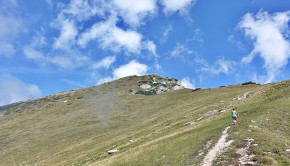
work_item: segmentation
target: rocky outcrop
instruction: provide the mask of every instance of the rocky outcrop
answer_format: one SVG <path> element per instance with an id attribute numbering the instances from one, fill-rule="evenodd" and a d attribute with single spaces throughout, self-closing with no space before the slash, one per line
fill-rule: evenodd
<path id="1" fill-rule="evenodd" d="M 130 91 L 132 94 L 151 95 L 159 94 L 164 92 L 177 90 L 181 89 L 185 89 L 184 88 L 177 79 L 173 78 L 170 78 L 166 77 L 166 78 L 158 76 L 159 75 L 149 75 L 147 76 L 141 77 L 141 80 L 138 81 L 138 87 L 135 89 L 130 89 Z"/>

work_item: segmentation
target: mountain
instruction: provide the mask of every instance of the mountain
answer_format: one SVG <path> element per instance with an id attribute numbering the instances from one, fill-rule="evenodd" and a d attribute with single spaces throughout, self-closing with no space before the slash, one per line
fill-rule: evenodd
<path id="1" fill-rule="evenodd" d="M 97 86 L 63 92 L 37 99 L 12 104 L 0 107 L 0 165 L 151 165 L 202 165 L 209 161 L 214 165 L 290 165 L 290 80 L 263 85 L 256 84 L 252 82 L 209 89 L 187 89 L 181 86 L 178 80 L 171 78 L 166 78 L 155 75 L 146 76 L 130 76 Z M 231 109 L 235 107 L 238 113 L 237 126 L 231 125 Z M 228 146 L 218 146 L 223 140 Z"/>

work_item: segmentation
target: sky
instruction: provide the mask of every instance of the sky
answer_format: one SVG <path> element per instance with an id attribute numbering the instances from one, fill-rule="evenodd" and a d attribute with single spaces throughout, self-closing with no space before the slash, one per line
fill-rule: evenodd
<path id="1" fill-rule="evenodd" d="M 11 103 L 48 95 L 63 91 L 93 86 L 131 75 L 139 75 L 156 74 L 166 77 L 177 78 L 185 88 L 211 88 L 236 84 L 251 81 L 262 84 L 290 79 L 290 66 L 288 62 L 290 55 L 290 0 L 221 0 L 217 1 L 209 0 L 63 0 L 58 1 L 50 0 L 0 0 L 0 106 Z"/>

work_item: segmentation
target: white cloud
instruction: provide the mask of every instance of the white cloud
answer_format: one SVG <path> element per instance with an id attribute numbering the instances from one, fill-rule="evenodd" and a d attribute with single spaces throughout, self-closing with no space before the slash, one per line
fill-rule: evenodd
<path id="1" fill-rule="evenodd" d="M 86 56 L 81 54 L 76 50 L 59 50 L 43 51 L 47 48 L 48 44 L 45 37 L 42 33 L 37 33 L 36 35 L 32 37 L 32 40 L 30 44 L 23 47 L 23 52 L 26 58 L 34 61 L 41 65 L 54 65 L 63 69 L 73 69 L 84 66 L 84 65 L 88 64 L 89 60 L 90 59 Z"/>
<path id="2" fill-rule="evenodd" d="M 142 24 L 142 20 L 146 17 L 155 13 L 157 7 L 156 2 L 156 0 L 113 0 L 114 3 L 119 11 L 119 15 L 123 18 L 125 22 L 132 26 L 138 26 Z"/>
<path id="3" fill-rule="evenodd" d="M 191 80 L 187 77 L 186 77 L 181 80 L 181 85 L 185 87 L 185 88 L 194 89 L 195 87 L 195 83 L 190 81 Z"/>
<path id="4" fill-rule="evenodd" d="M 100 46 L 104 49 L 109 49 L 113 51 L 120 51 L 120 49 L 123 49 L 131 53 L 139 53 L 140 49 L 141 49 L 142 35 L 132 30 L 126 30 L 126 31 L 116 26 L 116 18 L 113 17 L 104 22 L 97 23 L 92 26 L 92 28 L 81 34 L 78 40 L 78 44 L 82 47 L 85 47 L 89 41 L 94 40 L 96 39 L 100 44 Z"/>
<path id="5" fill-rule="evenodd" d="M 98 85 L 103 84 L 104 83 L 113 81 L 114 79 L 115 78 L 109 76 L 104 78 L 99 79 L 99 81 L 95 84 Z"/>
<path id="6" fill-rule="evenodd" d="M 102 60 L 98 62 L 93 65 L 93 69 L 97 69 L 98 68 L 103 67 L 107 69 L 112 65 L 110 64 L 113 64 L 116 60 L 116 56 L 108 56 L 102 59 Z"/>
<path id="7" fill-rule="evenodd" d="M 78 42 L 77 42 L 81 47 L 85 48 L 88 42 L 89 42 L 96 39 L 102 42 L 109 32 L 111 27 L 114 27 L 116 22 L 114 17 L 109 19 L 105 22 L 102 22 L 96 23 L 88 30 L 79 35 Z"/>
<path id="8" fill-rule="evenodd" d="M 266 79 L 260 80 L 260 82 L 268 83 L 274 81 L 279 74 L 280 70 L 285 66 L 286 66 L 290 57 L 290 44 L 285 37 L 285 33 L 289 30 L 288 24 L 290 17 L 290 11 L 284 12 L 280 12 L 272 14 L 272 15 L 267 12 L 260 11 L 254 16 L 248 13 L 244 16 L 242 20 L 239 24 L 238 27 L 243 30 L 246 36 L 251 38 L 253 42 L 254 48 L 249 55 L 243 58 L 242 62 L 246 63 L 250 63 L 257 54 L 264 60 L 264 67 L 266 68 L 267 74 Z M 259 78 L 265 78 L 264 76 Z"/>
<path id="9" fill-rule="evenodd" d="M 76 36 L 78 35 L 78 32 L 76 27 L 73 21 L 66 19 L 60 21 L 61 30 L 60 35 L 59 37 L 55 39 L 54 46 L 55 50 L 56 49 L 70 50 L 71 46 L 74 44 Z"/>
<path id="10" fill-rule="evenodd" d="M 177 43 L 174 49 L 170 52 L 170 56 L 176 58 L 182 58 L 183 60 L 185 54 L 186 55 L 192 54 L 192 51 L 188 49 L 188 48 L 183 45 L 179 43 Z"/>
<path id="11" fill-rule="evenodd" d="M 24 47 L 23 51 L 25 56 L 27 56 L 25 57 L 32 60 L 41 61 L 45 61 L 45 59 L 46 59 L 42 53 L 29 46 L 25 46 L 27 47 Z"/>
<path id="12" fill-rule="evenodd" d="M 232 73 L 233 73 L 235 64 L 233 61 L 224 59 L 224 57 L 220 57 L 215 63 L 216 64 L 209 64 L 205 59 L 197 58 L 195 60 L 196 63 L 201 65 L 202 67 L 199 69 L 200 71 L 215 75 L 224 74 L 228 75 Z"/>
<path id="13" fill-rule="evenodd" d="M 15 41 L 15 39 L 17 39 L 21 33 L 25 31 L 25 27 L 24 22 L 14 13 L 17 11 L 18 7 L 17 1 L 12 0 L 8 0 L 6 1 L 0 1 L 0 52 L 0 56 L 8 57 L 12 57 L 16 51 L 16 49 L 14 45 Z"/>
<path id="14" fill-rule="evenodd" d="M 80 0 L 72 0 L 70 4 L 65 6 L 66 7 L 62 12 L 69 14 L 75 17 L 77 20 L 82 21 L 83 21 L 90 18 L 91 17 L 99 13 L 101 11 L 93 4 L 91 3 L 94 1 Z"/>
<path id="15" fill-rule="evenodd" d="M 148 42 L 143 40 L 143 35 L 139 33 L 137 28 L 144 23 L 145 19 L 154 15 L 157 11 L 157 0 L 115 0 L 107 1 L 103 0 L 95 1 L 72 0 L 69 4 L 59 3 L 58 7 L 60 11 L 56 20 L 52 24 L 53 27 L 60 30 L 60 35 L 55 39 L 54 46 L 55 49 L 69 50 L 73 45 L 76 50 L 78 47 L 87 48 L 87 44 L 91 41 L 96 41 L 99 48 L 116 52 L 124 51 L 127 53 L 132 53 L 139 54 L 141 50 L 146 49 L 156 56 L 156 44 L 154 49 L 154 46 Z M 128 24 L 128 28 L 122 28 L 118 26 L 119 20 Z M 98 20 L 90 27 L 89 27 L 83 23 L 87 20 L 93 21 Z M 99 19 L 93 19 L 94 17 Z M 149 47 L 144 47 L 145 45 Z"/>
<path id="16" fill-rule="evenodd" d="M 27 83 L 11 75 L 7 74 L 4 74 L 0 75 L 0 92 L 1 90 L 0 97 L 0 106 L 3 105 L 12 103 L 17 102 L 22 100 L 26 100 L 32 98 L 39 97 L 41 94 L 41 92 L 38 86 L 36 85 Z"/>
<path id="17" fill-rule="evenodd" d="M 26 46 L 23 48 L 23 52 L 26 57 L 27 58 L 33 60 L 42 65 L 53 64 L 64 69 L 73 69 L 82 66 L 87 63 L 88 59 L 86 56 L 80 55 L 75 54 L 74 56 L 61 55 L 55 56 L 47 56 L 45 55 L 40 51 L 36 49 L 32 46 Z"/>
<path id="18" fill-rule="evenodd" d="M 178 11 L 182 12 L 186 11 L 186 10 L 190 5 L 194 5 L 196 2 L 196 0 L 161 0 L 162 5 L 164 6 L 164 10 L 163 10 L 165 14 L 170 14 Z"/>
<path id="19" fill-rule="evenodd" d="M 98 80 L 97 85 L 107 82 L 113 81 L 113 80 L 121 78 L 128 76 L 134 75 L 141 76 L 146 74 L 148 70 L 148 66 L 144 64 L 142 64 L 136 61 L 137 60 L 133 60 L 126 64 L 119 67 L 113 71 L 112 76 L 110 76 L 103 78 L 99 79 L 99 82 Z"/>
<path id="20" fill-rule="evenodd" d="M 144 64 L 142 64 L 134 60 L 132 62 L 131 60 L 128 64 L 121 66 L 115 70 L 114 69 L 113 76 L 116 79 L 128 76 L 135 75 L 139 76 L 144 75 L 145 75 L 148 69 L 148 66 Z"/>
<path id="21" fill-rule="evenodd" d="M 169 33 L 170 32 L 174 29 L 173 28 L 171 25 L 167 25 L 164 29 L 162 35 L 161 42 L 163 43 L 167 41 Z"/>
<path id="22" fill-rule="evenodd" d="M 125 31 L 119 28 L 115 27 L 116 28 L 112 29 L 111 33 L 108 37 L 108 38 L 103 39 L 105 40 L 104 45 L 106 47 L 117 44 L 118 45 L 125 48 L 130 52 L 139 52 L 141 44 L 142 35 L 134 31 L 129 30 Z"/>
<path id="23" fill-rule="evenodd" d="M 158 70 L 162 69 L 161 68 L 161 65 L 159 63 L 159 59 L 158 61 L 159 56 L 156 52 L 156 46 L 154 42 L 149 40 L 144 42 L 143 41 L 144 49 L 146 49 L 153 55 L 154 59 L 154 67 Z"/>
<path id="24" fill-rule="evenodd" d="M 153 41 L 147 40 L 149 41 L 144 42 L 145 47 L 144 45 L 145 49 L 146 49 L 153 55 L 155 56 L 153 57 L 157 57 L 156 48 L 156 46 Z"/>

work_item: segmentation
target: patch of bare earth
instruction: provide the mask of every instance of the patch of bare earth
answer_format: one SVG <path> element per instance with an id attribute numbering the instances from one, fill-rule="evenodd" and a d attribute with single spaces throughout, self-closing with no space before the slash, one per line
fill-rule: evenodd
<path id="1" fill-rule="evenodd" d="M 218 141 L 214 146 L 206 155 L 202 163 L 202 166 L 211 166 L 213 161 L 222 153 L 223 153 L 226 148 L 233 142 L 233 140 L 227 141 L 228 134 L 227 132 L 230 127 L 229 125 L 228 128 L 227 126 L 223 132 L 222 131 L 222 136 L 220 137 Z"/>
<path id="2" fill-rule="evenodd" d="M 250 146 L 258 146 L 255 144 L 252 145 L 252 142 L 255 140 L 251 138 L 249 138 L 244 140 L 244 144 L 245 146 L 241 148 L 240 148 L 236 151 L 236 155 L 237 153 L 239 157 L 238 160 L 240 165 L 243 166 L 249 166 L 257 164 L 253 161 L 252 160 L 255 155 L 251 154 L 250 154 L 249 150 Z"/>

